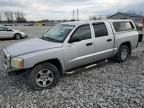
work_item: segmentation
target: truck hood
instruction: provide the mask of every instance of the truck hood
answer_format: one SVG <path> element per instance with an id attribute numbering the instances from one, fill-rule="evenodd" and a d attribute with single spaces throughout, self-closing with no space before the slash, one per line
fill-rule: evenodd
<path id="1" fill-rule="evenodd" d="M 6 48 L 7 52 L 9 53 L 11 57 L 19 56 L 25 54 L 31 53 L 33 52 L 45 50 L 53 48 L 57 48 L 62 46 L 62 43 L 57 43 L 43 40 L 39 38 L 34 38 L 36 39 L 32 39 L 25 41 L 14 44 Z"/>

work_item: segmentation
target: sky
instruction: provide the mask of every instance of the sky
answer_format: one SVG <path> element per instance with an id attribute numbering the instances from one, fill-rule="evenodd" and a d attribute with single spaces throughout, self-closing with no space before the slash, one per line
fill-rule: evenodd
<path id="1" fill-rule="evenodd" d="M 143 14 L 144 16 L 144 0 L 0 0 L 0 13 L 2 13 L 6 11 L 20 11 L 24 13 L 26 18 L 29 20 L 36 20 L 34 21 L 45 19 L 55 20 L 62 19 L 72 19 L 72 11 L 75 10 L 79 9 L 79 16 L 81 20 L 86 20 L 90 17 L 88 16 L 100 16 L 98 15 L 105 16 L 105 15 L 107 16 L 115 13 L 119 11 L 122 12 L 136 12 L 139 14 Z"/>

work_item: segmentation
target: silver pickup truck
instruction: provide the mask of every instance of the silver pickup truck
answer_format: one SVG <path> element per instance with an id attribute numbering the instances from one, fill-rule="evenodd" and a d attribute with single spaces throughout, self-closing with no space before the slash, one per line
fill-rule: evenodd
<path id="1" fill-rule="evenodd" d="M 31 87 L 36 90 L 43 89 L 47 89 L 51 88 L 57 84 L 59 80 L 60 76 L 78 67 L 85 66 L 96 62 L 104 59 L 113 58 L 119 62 L 123 62 L 127 60 L 127 59 L 131 54 L 132 50 L 138 46 L 138 33 L 134 24 L 131 20 L 100 20 L 96 21 L 88 21 L 68 22 L 57 25 L 51 29 L 41 37 L 17 43 L 8 47 L 3 49 L 2 53 L 3 57 L 3 63 L 8 72 L 19 70 L 26 70 L 28 77 L 28 82 Z"/>

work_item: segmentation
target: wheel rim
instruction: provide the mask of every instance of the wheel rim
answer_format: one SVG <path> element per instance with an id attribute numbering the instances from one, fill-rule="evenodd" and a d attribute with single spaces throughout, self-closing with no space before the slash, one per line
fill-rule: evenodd
<path id="1" fill-rule="evenodd" d="M 18 33 L 16 36 L 16 39 L 21 39 L 21 37 Z"/>
<path id="2" fill-rule="evenodd" d="M 121 58 L 122 60 L 126 60 L 128 56 L 128 52 L 127 49 L 123 49 L 121 53 Z"/>
<path id="3" fill-rule="evenodd" d="M 54 80 L 54 76 L 52 71 L 48 69 L 43 69 L 41 70 L 37 73 L 37 74 L 35 78 L 37 85 L 41 87 L 47 87 L 52 84 L 53 80 Z"/>

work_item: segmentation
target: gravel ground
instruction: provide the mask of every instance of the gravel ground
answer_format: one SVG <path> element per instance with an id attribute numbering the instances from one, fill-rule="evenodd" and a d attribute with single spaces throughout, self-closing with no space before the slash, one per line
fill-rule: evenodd
<path id="1" fill-rule="evenodd" d="M 51 108 L 144 108 L 144 51 L 144 43 L 139 45 L 139 47 L 133 52 L 131 57 L 125 62 L 120 64 L 112 62 L 107 62 L 92 68 L 86 69 L 82 69 L 74 74 L 70 75 L 64 75 L 60 80 L 57 86 L 49 90 L 37 91 L 33 91 L 27 86 L 26 80 L 22 74 L 9 76 L 7 74 L 4 70 L 2 66 L 0 60 L 0 108 L 24 108 L 44 108 L 42 107 Z M 21 30 L 26 32 L 29 36 L 29 38 L 39 37 L 42 33 L 46 32 L 49 27 L 19 27 Z M 14 40 L 0 40 L 0 51 L 4 47 L 12 44 L 18 41 Z"/>

